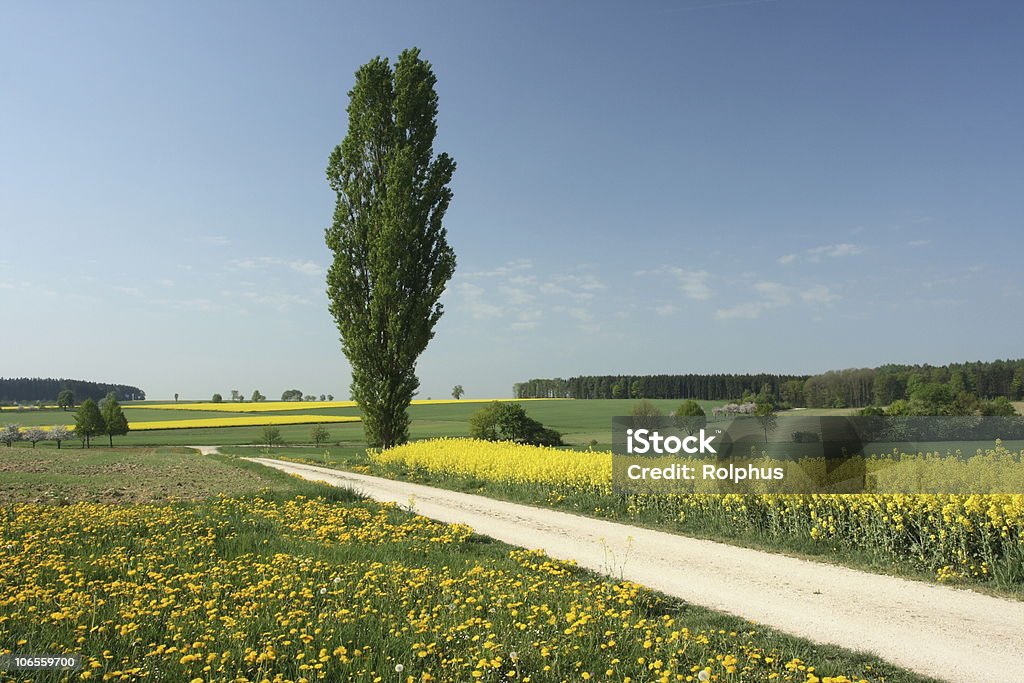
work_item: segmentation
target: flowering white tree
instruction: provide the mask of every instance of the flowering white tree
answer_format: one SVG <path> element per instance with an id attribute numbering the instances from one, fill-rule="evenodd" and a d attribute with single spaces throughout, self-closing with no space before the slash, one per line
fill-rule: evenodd
<path id="1" fill-rule="evenodd" d="M 46 432 L 39 427 L 30 427 L 25 429 L 22 435 L 23 440 L 30 442 L 33 448 L 35 448 L 36 443 L 45 439 L 46 439 Z"/>
<path id="2" fill-rule="evenodd" d="M 61 442 L 70 438 L 72 435 L 71 431 L 64 425 L 54 425 L 48 430 L 47 435 L 48 439 L 56 442 L 59 450 L 61 447 Z"/>
<path id="3" fill-rule="evenodd" d="M 10 447 L 12 446 L 14 442 L 21 440 L 22 436 L 21 432 L 20 425 L 16 424 L 6 424 L 0 431 L 0 441 Z"/>

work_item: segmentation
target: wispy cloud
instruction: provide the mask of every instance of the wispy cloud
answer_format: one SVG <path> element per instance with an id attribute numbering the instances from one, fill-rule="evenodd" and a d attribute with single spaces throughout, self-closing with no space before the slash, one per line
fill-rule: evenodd
<path id="1" fill-rule="evenodd" d="M 226 246 L 231 244 L 231 240 L 223 235 L 205 235 L 199 237 L 197 241 L 209 246 Z"/>
<path id="2" fill-rule="evenodd" d="M 717 310 L 714 315 L 717 320 L 740 319 L 756 319 L 766 312 L 789 306 L 797 301 L 810 306 L 828 306 L 839 298 L 828 286 L 822 285 L 793 286 L 771 281 L 759 281 L 750 288 L 750 299 L 730 307 Z"/>
<path id="3" fill-rule="evenodd" d="M 521 259 L 487 269 L 458 273 L 449 288 L 455 300 L 448 310 L 458 308 L 465 311 L 475 320 L 499 321 L 509 329 L 519 331 L 535 329 L 545 317 L 551 315 L 572 320 L 581 325 L 594 325 L 594 314 L 591 308 L 598 295 L 608 287 L 598 275 L 585 266 L 578 266 L 571 272 L 559 272 L 552 274 L 537 272 L 532 261 Z"/>
<path id="4" fill-rule="evenodd" d="M 296 294 L 280 292 L 264 292 L 249 291 L 239 293 L 237 296 L 243 300 L 248 301 L 261 306 L 269 307 L 282 313 L 286 313 L 296 307 L 303 307 L 312 305 L 311 301 L 305 297 Z"/>
<path id="5" fill-rule="evenodd" d="M 298 273 L 309 276 L 319 276 L 325 272 L 321 265 L 312 261 L 300 259 L 283 259 L 278 257 L 263 256 L 240 259 L 234 259 L 228 262 L 228 267 L 233 270 L 251 270 L 263 268 L 282 267 L 290 269 Z"/>
<path id="6" fill-rule="evenodd" d="M 931 244 L 931 239 L 921 239 L 919 240 L 913 240 L 907 243 L 909 247 L 914 247 L 916 248 L 926 246 Z"/>
<path id="7" fill-rule="evenodd" d="M 839 296 L 833 293 L 828 286 L 821 285 L 817 285 L 806 288 L 800 291 L 800 297 L 805 303 L 812 304 L 830 304 L 840 298 Z"/>
<path id="8" fill-rule="evenodd" d="M 710 273 L 704 270 L 690 270 L 681 268 L 677 266 L 662 266 L 651 269 L 634 271 L 634 275 L 638 277 L 658 276 L 667 277 L 674 281 L 677 286 L 687 298 L 695 300 L 705 300 L 710 298 L 713 293 L 709 285 Z"/>
<path id="9" fill-rule="evenodd" d="M 494 304 L 487 301 L 485 289 L 468 281 L 457 284 L 454 288 L 461 296 L 462 304 L 474 319 L 479 320 L 500 317 L 503 312 L 501 308 Z"/>
<path id="10" fill-rule="evenodd" d="M 223 305 L 213 300 L 203 297 L 195 297 L 187 298 L 160 298 L 155 300 L 154 303 L 159 305 L 168 307 L 177 310 L 209 313 L 223 310 Z"/>
<path id="11" fill-rule="evenodd" d="M 809 248 L 803 252 L 803 257 L 807 262 L 818 263 L 827 258 L 839 258 L 853 256 L 864 253 L 865 247 L 851 243 L 837 243 Z M 788 253 L 777 258 L 777 262 L 782 265 L 790 265 L 798 261 L 802 255 L 798 253 Z"/>
<path id="12" fill-rule="evenodd" d="M 824 258 L 837 258 L 856 255 L 863 253 L 864 247 L 850 243 L 842 243 L 816 247 L 807 250 L 808 260 L 816 263 Z"/>

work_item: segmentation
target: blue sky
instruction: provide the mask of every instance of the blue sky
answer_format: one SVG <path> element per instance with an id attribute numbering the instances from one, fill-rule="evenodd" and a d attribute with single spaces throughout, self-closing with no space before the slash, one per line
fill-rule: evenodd
<path id="1" fill-rule="evenodd" d="M 1018 2 L 680 1 L 669 3 L 189 3 L 9 3 L 0 22 L 0 296 L 7 332 L 0 339 L 0 376 L 62 376 L 137 384 L 154 397 L 205 397 L 234 388 L 276 396 L 289 387 L 347 398 L 349 374 L 323 294 L 328 252 L 322 241 L 335 201 L 323 176 L 328 154 L 344 135 L 346 96 L 359 64 L 416 45 L 436 68 L 440 101 L 438 148 L 458 161 L 447 225 L 459 266 L 444 299 L 447 312 L 420 363 L 421 396 L 443 397 L 458 382 L 470 397 L 508 396 L 513 382 L 531 377 L 618 372 L 818 371 L 895 362 L 944 362 L 1022 356 L 1024 288 L 1021 272 L 1024 171 L 1023 6 Z"/>

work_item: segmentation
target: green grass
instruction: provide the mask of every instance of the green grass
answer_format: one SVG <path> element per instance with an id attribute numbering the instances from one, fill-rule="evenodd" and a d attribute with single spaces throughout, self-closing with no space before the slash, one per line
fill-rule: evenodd
<path id="1" fill-rule="evenodd" d="M 635 400 L 606 400 L 578 401 L 554 400 L 550 401 L 527 401 L 522 404 L 530 416 L 563 433 L 566 443 L 581 448 L 595 439 L 604 449 L 611 446 L 611 417 L 628 414 Z M 115 439 L 115 444 L 130 445 L 226 445 L 254 443 L 258 438 L 260 427 L 225 427 L 137 432 Z M 413 440 L 430 438 L 468 436 L 468 418 L 484 406 L 476 403 L 410 406 L 409 413 L 411 420 L 410 435 Z M 229 414 L 206 411 L 136 410 L 128 414 L 129 419 L 153 421 L 159 420 L 225 416 Z M 73 423 L 72 414 L 59 411 L 39 411 L 30 413 L 16 413 L 17 417 L 2 416 L 5 421 L 43 425 L 58 423 L 62 413 L 67 419 L 67 423 Z M 363 444 L 363 428 L 359 423 L 346 425 L 328 424 L 332 442 L 347 445 Z M 286 444 L 310 443 L 311 425 L 287 425 L 279 427 Z M 261 413 L 267 415 L 292 414 L 359 415 L 356 408 L 325 408 L 308 410 Z M 681 401 L 673 400 L 651 401 L 665 412 L 673 411 Z M 702 402 L 707 411 L 722 402 Z"/>

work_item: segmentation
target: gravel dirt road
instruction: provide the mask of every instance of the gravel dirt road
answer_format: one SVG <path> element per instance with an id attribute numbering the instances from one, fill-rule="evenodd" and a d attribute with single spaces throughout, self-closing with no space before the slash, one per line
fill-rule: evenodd
<path id="1" fill-rule="evenodd" d="M 945 681 L 1024 681 L 1024 603 L 975 593 L 794 558 L 416 484 L 265 458 L 248 459 L 308 479 L 356 489 L 374 499 L 411 507 L 419 514 L 446 522 L 467 524 L 479 533 L 517 546 L 542 549 L 554 558 L 574 561 L 586 568 L 629 580 L 679 598 L 813 640 L 871 653 L 898 666 Z"/>

